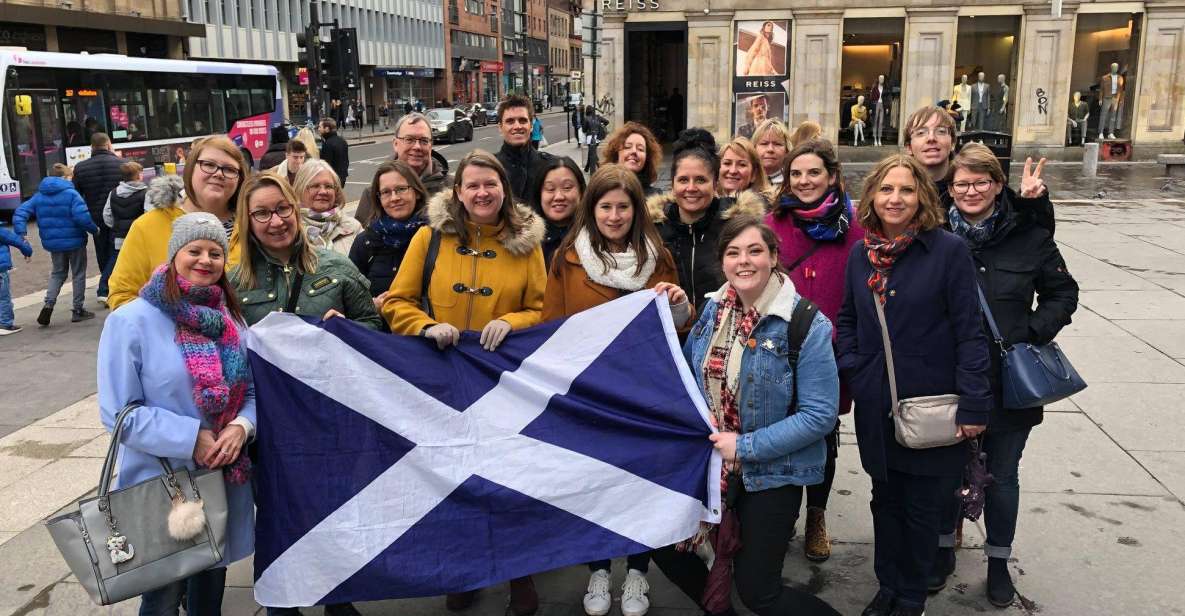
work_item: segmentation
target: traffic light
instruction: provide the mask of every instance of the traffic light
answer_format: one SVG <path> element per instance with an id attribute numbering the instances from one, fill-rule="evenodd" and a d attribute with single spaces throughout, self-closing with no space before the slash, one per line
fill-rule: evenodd
<path id="1" fill-rule="evenodd" d="M 335 90 L 339 87 L 338 72 L 336 69 L 337 60 L 336 59 L 337 55 L 334 42 L 322 41 L 317 48 L 317 65 L 316 69 L 320 77 L 320 82 L 323 88 L 329 90 Z"/>
<path id="2" fill-rule="evenodd" d="M 334 57 L 332 63 L 334 76 L 340 78 L 340 86 L 346 90 L 356 90 L 360 85 L 357 34 L 356 28 L 339 28 L 333 30 L 333 40 L 332 45 Z"/>

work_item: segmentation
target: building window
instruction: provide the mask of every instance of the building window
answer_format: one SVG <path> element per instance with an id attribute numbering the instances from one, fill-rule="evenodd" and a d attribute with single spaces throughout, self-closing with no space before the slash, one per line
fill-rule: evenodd
<path id="1" fill-rule="evenodd" d="M 480 0 L 465 0 L 466 12 L 475 15 L 480 15 L 484 16 L 484 3 Z"/>

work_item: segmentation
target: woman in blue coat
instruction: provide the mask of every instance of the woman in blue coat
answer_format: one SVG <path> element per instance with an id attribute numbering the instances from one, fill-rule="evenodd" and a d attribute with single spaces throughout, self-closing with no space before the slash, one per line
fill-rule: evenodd
<path id="1" fill-rule="evenodd" d="M 924 449 L 909 449 L 896 442 L 891 414 L 891 401 L 882 335 L 874 301 L 882 303 L 888 326 L 900 399 L 943 394 L 958 394 L 957 434 L 965 439 L 978 435 L 986 426 L 992 403 L 988 380 L 989 361 L 987 341 L 982 331 L 975 287 L 975 271 L 969 249 L 960 238 L 940 228 L 944 220 L 936 190 L 920 162 L 897 153 L 882 160 L 868 176 L 856 215 L 866 230 L 864 241 L 853 246 L 847 265 L 844 302 L 837 320 L 837 363 L 854 399 L 856 431 L 862 465 L 872 480 L 872 509 L 875 540 L 875 570 L 880 588 L 862 616 L 921 616 L 927 597 L 927 580 L 937 548 L 943 504 L 957 491 L 968 456 L 967 443 Z"/>
<path id="2" fill-rule="evenodd" d="M 822 483 L 827 453 L 824 439 L 836 425 L 839 385 L 831 342 L 832 324 L 819 312 L 811 318 L 797 361 L 791 364 L 789 335 L 796 310 L 803 300 L 778 262 L 778 236 L 758 218 L 744 215 L 731 218 L 720 231 L 716 252 L 727 283 L 710 295 L 702 316 L 690 332 L 683 352 L 720 432 L 710 436 L 724 461 L 722 484 L 727 516 L 736 515 L 740 547 L 734 557 L 732 575 L 739 598 L 756 615 L 838 616 L 838 612 L 818 597 L 783 584 L 782 570 L 789 539 L 802 502 L 802 486 Z M 695 550 L 703 534 L 680 544 L 656 550 L 651 555 L 667 577 L 709 614 L 733 614 L 726 590 L 704 596 L 710 571 Z M 718 549 L 733 526 L 727 519 L 716 532 Z"/>
<path id="3" fill-rule="evenodd" d="M 208 213 L 191 213 L 174 220 L 167 262 L 158 267 L 137 298 L 107 317 L 98 349 L 98 385 L 101 419 L 109 431 L 117 414 L 131 402 L 142 405 L 125 418 L 116 489 L 160 476 L 158 457 L 168 458 L 174 468 L 221 468 L 224 472 L 228 508 L 226 558 L 215 567 L 142 595 L 140 616 L 176 616 L 183 595 L 188 616 L 220 615 L 227 566 L 252 554 L 254 539 L 254 508 L 251 487 L 251 464 L 244 446 L 255 430 L 256 412 L 251 375 L 246 353 L 246 329 L 237 300 L 225 274 L 227 238 L 220 220 Z"/>

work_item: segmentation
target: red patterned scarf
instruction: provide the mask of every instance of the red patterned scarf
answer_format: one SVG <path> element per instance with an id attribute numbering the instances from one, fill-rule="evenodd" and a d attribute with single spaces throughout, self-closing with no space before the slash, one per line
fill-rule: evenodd
<path id="1" fill-rule="evenodd" d="M 901 234 L 889 240 L 879 231 L 871 228 L 866 230 L 864 241 L 867 252 L 868 260 L 874 269 L 867 281 L 869 288 L 876 293 L 881 303 L 885 303 L 888 278 L 896 260 L 901 256 L 917 236 L 918 230 L 917 225 L 912 225 Z"/>
<path id="2" fill-rule="evenodd" d="M 735 290 L 730 285 L 719 303 L 715 318 L 714 331 L 724 330 L 708 350 L 708 355 L 703 367 L 704 384 L 708 394 L 712 413 L 716 416 L 718 428 L 721 432 L 741 432 L 737 394 L 738 382 L 729 380 L 728 365 L 731 354 L 744 345 L 759 321 L 761 316 L 754 306 L 745 311 Z M 721 493 L 727 493 L 728 473 L 722 467 L 721 482 Z M 714 400 L 719 391 L 719 401 Z"/>

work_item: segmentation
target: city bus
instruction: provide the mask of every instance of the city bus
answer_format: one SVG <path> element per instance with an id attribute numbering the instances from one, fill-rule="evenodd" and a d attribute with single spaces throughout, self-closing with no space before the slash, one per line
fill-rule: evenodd
<path id="1" fill-rule="evenodd" d="M 191 143 L 198 137 L 224 133 L 237 143 L 249 161 L 258 160 L 269 146 L 270 127 L 284 123 L 278 71 L 272 66 L 130 57 L 113 54 L 69 54 L 0 48 L 0 212 L 15 210 L 21 201 L 28 198 L 56 162 L 72 166 L 90 156 L 90 136 L 95 132 L 107 132 L 118 155 L 143 164 L 146 180 L 162 172 L 166 163 L 182 164 Z"/>

